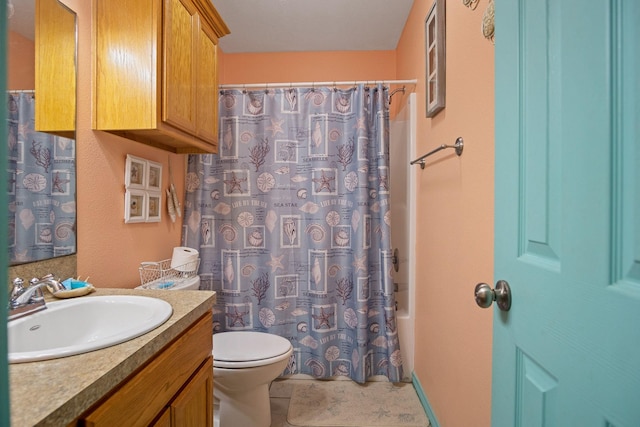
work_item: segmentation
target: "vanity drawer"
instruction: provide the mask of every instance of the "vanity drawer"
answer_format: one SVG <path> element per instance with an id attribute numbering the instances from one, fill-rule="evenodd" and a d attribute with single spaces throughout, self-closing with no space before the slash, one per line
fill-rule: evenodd
<path id="1" fill-rule="evenodd" d="M 212 345 L 212 316 L 210 312 L 194 323 L 192 327 L 186 331 L 171 344 L 139 371 L 114 390 L 108 397 L 81 419 L 80 425 L 109 427 L 121 425 L 134 426 L 145 426 L 150 424 L 170 403 L 204 362 L 211 357 Z M 212 406 L 212 395 L 208 403 Z"/>

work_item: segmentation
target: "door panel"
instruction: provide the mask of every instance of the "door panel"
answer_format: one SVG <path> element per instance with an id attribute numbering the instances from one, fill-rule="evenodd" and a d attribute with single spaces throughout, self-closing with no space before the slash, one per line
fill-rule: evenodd
<path id="1" fill-rule="evenodd" d="M 517 393 L 518 399 L 516 403 L 518 408 L 517 417 L 517 425 L 521 425 L 542 426 L 552 424 L 547 422 L 552 420 L 557 416 L 556 397 L 558 383 L 556 379 L 535 361 L 522 352 L 518 350 L 516 362 L 516 375 Z"/>
<path id="2" fill-rule="evenodd" d="M 492 424 L 498 426 L 639 426 L 640 418 L 640 171 L 640 3 L 634 0 L 496 0 L 496 94 L 495 279 L 510 282 L 513 300 L 510 312 L 503 312 L 494 307 L 494 346 Z"/>
<path id="3" fill-rule="evenodd" d="M 522 29 L 522 49 L 527 53 L 526 58 L 521 58 L 522 64 L 521 89 L 523 98 L 528 101 L 521 113 L 521 120 L 527 127 L 522 129 L 520 141 L 521 149 L 519 161 L 523 163 L 518 180 L 521 184 L 521 191 L 524 196 L 521 209 L 520 227 L 522 232 L 520 246 L 521 255 L 526 257 L 536 265 L 546 264 L 549 268 L 557 269 L 559 253 L 559 220 L 558 215 L 559 189 L 550 185 L 555 177 L 550 175 L 557 171 L 559 159 L 554 146 L 550 144 L 551 132 L 558 132 L 548 118 L 554 117 L 559 113 L 560 107 L 553 96 L 557 86 L 558 75 L 549 72 L 556 64 L 558 46 L 553 44 L 545 36 L 547 32 L 556 32 L 555 27 L 551 29 L 544 2 L 526 2 L 524 14 L 528 17 L 526 27 Z"/>

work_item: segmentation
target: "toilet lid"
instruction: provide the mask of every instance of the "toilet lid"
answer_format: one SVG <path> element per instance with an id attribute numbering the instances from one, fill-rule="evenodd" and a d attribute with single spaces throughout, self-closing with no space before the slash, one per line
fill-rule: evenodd
<path id="1" fill-rule="evenodd" d="M 282 355 L 289 351 L 291 344 L 287 339 L 273 334 L 250 331 L 235 331 L 218 333 L 213 335 L 213 348 L 214 360 L 232 362 L 252 361 L 266 359 Z"/>

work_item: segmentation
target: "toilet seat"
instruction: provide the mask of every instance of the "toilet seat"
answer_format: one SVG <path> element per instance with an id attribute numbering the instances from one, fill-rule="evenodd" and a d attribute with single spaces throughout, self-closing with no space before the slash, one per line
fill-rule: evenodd
<path id="1" fill-rule="evenodd" d="M 290 342 L 285 338 L 275 335 L 266 333 L 250 331 L 233 331 L 217 333 L 213 335 L 213 349 L 214 367 L 221 368 L 230 368 L 234 369 L 254 367 L 271 364 L 289 357 L 292 347 Z"/>

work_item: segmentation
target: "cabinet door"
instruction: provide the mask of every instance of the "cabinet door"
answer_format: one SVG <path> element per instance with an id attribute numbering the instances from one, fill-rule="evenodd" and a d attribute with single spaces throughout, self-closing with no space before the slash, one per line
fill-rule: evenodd
<path id="1" fill-rule="evenodd" d="M 197 395 L 198 385 L 202 383 L 198 375 L 205 375 L 209 372 L 212 379 L 212 362 L 211 353 L 212 343 L 211 324 L 212 320 L 211 313 L 207 313 L 190 328 L 136 374 L 119 387 L 105 400 L 82 417 L 81 425 L 88 427 L 139 426 L 146 426 L 168 407 L 172 407 L 172 401 L 177 403 L 178 412 L 183 411 L 189 417 L 193 407 L 199 400 L 192 395 Z M 209 424 L 178 424 L 178 425 L 203 426 Z M 192 396 L 193 404 L 188 401 L 188 396 Z M 210 396 L 211 408 L 208 413 L 212 412 L 212 396 Z M 203 393 L 200 402 L 207 397 Z M 165 419 L 164 414 L 158 425 Z M 208 388 L 212 391 L 212 384 Z M 202 411 L 208 411 L 205 407 Z"/>
<path id="2" fill-rule="evenodd" d="M 204 140 L 217 146 L 217 128 L 218 106 L 217 81 L 217 39 L 210 28 L 203 24 L 200 29 L 198 41 L 197 60 L 197 136 Z"/>
<path id="3" fill-rule="evenodd" d="M 171 408 L 166 408 L 158 418 L 152 425 L 152 427 L 171 427 Z"/>
<path id="4" fill-rule="evenodd" d="M 196 68 L 197 42 L 200 31 L 200 17 L 194 5 L 188 0 L 164 0 L 163 52 L 163 67 L 162 114 L 163 121 L 192 135 L 196 134 L 196 85 L 197 77 Z"/>
<path id="5" fill-rule="evenodd" d="M 38 98 L 35 108 L 35 130 L 43 132 L 48 132 L 70 138 L 75 138 L 76 111 L 76 15 L 54 0 L 38 0 L 36 4 L 35 33 L 36 37 L 35 46 L 35 87 Z"/>
<path id="6" fill-rule="evenodd" d="M 213 423 L 213 360 L 210 356 L 185 387 L 173 401 L 170 405 L 172 422 L 171 425 L 176 426 L 201 426 L 211 427 Z"/>

